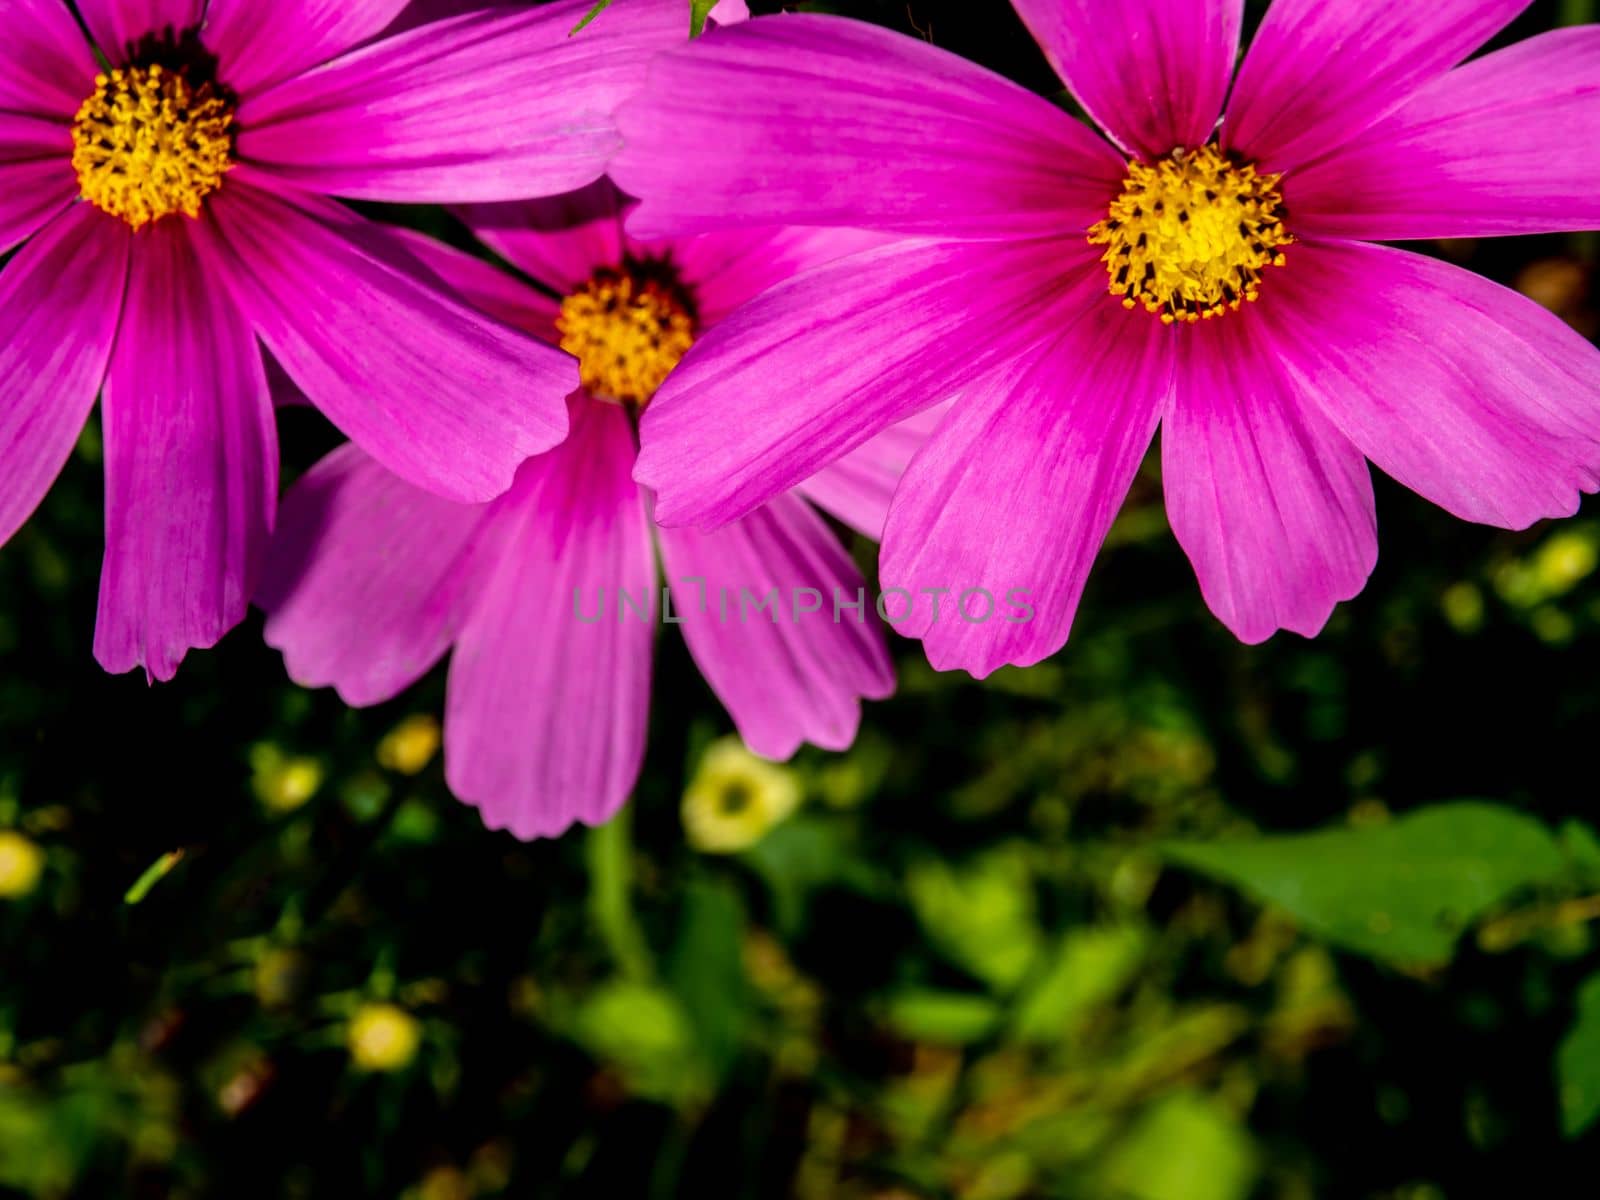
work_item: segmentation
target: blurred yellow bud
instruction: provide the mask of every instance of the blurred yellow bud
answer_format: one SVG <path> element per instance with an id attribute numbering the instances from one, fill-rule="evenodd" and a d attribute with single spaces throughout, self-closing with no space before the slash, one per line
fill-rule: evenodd
<path id="1" fill-rule="evenodd" d="M 1460 633 L 1474 633 L 1483 626 L 1486 613 L 1486 603 L 1482 592 L 1474 583 L 1464 581 L 1453 584 L 1441 596 L 1441 608 L 1447 621 Z"/>
<path id="2" fill-rule="evenodd" d="M 1592 538 L 1578 531 L 1562 531 L 1549 538 L 1539 549 L 1534 558 L 1534 569 L 1547 596 L 1563 595 L 1592 573 L 1600 563 L 1600 555 Z"/>
<path id="3" fill-rule="evenodd" d="M 695 849 L 708 853 L 734 853 L 751 847 L 796 810 L 802 798 L 798 777 L 790 769 L 756 757 L 738 738 L 724 738 L 710 746 L 683 797 L 682 818 L 688 840 Z"/>
<path id="4" fill-rule="evenodd" d="M 403 775 L 416 775 L 423 771 L 437 754 L 441 744 L 442 734 L 440 723 L 432 715 L 418 714 L 406 718 L 381 740 L 376 753 L 379 764 L 386 769 Z"/>
<path id="5" fill-rule="evenodd" d="M 324 782 L 325 772 L 319 760 L 303 756 L 285 756 L 275 745 L 263 744 L 254 748 L 251 756 L 254 769 L 253 787 L 259 800 L 269 811 L 282 814 L 297 810 L 314 797 Z"/>
<path id="6" fill-rule="evenodd" d="M 39 846 L 19 833 L 11 830 L 0 830 L 0 899 L 19 899 L 33 892 L 42 873 L 45 854 Z"/>
<path id="7" fill-rule="evenodd" d="M 418 1020 L 395 1005 L 384 1003 L 363 1004 L 351 1020 L 347 1030 L 347 1043 L 354 1065 L 360 1070 L 370 1072 L 388 1072 L 402 1070 L 413 1061 L 421 1039 L 421 1026 Z"/>

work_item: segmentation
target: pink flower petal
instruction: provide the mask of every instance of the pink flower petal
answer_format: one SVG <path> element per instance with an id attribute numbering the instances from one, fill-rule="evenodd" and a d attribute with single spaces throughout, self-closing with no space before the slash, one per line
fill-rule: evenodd
<path id="1" fill-rule="evenodd" d="M 228 280 L 263 341 L 309 399 L 362 448 L 400 476 L 446 498 L 471 503 L 490 499 L 509 488 L 520 462 L 558 442 L 565 434 L 565 398 L 577 385 L 577 365 L 569 356 L 500 325 L 439 290 L 394 235 L 330 202 L 303 196 L 296 206 L 234 179 L 209 202 L 225 240 Z"/>
<path id="2" fill-rule="evenodd" d="M 79 187 L 71 164 L 72 142 L 68 128 L 59 121 L 0 111 L 0 255 L 4 254 L 44 225 L 77 195 Z"/>
<path id="3" fill-rule="evenodd" d="M 123 299 L 130 237 L 127 228 L 85 205 L 67 208 L 19 250 L 0 272 L 0 458 L 7 466 L 0 480 L 0 545 L 32 515 L 70 455 L 99 393 L 111 352 Z"/>
<path id="4" fill-rule="evenodd" d="M 358 199 L 458 203 L 514 200 L 569 191 L 600 177 L 620 143 L 611 116 L 619 102 L 641 85 L 650 55 L 685 40 L 687 17 L 674 0 L 635 0 L 626 19 L 597 22 L 575 37 L 568 33 L 591 5 L 591 0 L 562 0 L 530 9 L 500 9 L 468 14 L 398 34 L 246 100 L 239 112 L 241 158 L 301 187 Z"/>
<path id="5" fill-rule="evenodd" d="M 274 412 L 258 347 L 247 324 L 224 290 L 214 285 L 189 221 L 167 219 L 134 237 L 124 316 L 107 378 L 102 408 L 106 461 L 106 550 L 100 590 L 94 654 L 107 671 L 120 674 L 141 665 L 156 680 L 171 679 L 189 648 L 211 648 L 245 616 L 276 507 L 278 463 Z"/>
<path id="6" fill-rule="evenodd" d="M 417 261 L 434 273 L 440 283 L 478 310 L 504 323 L 557 345 L 560 339 L 555 325 L 560 313 L 560 303 L 525 284 L 497 266 L 456 249 L 418 232 L 398 227 L 388 227 L 391 233 Z"/>
<path id="7" fill-rule="evenodd" d="M 204 41 L 218 57 L 221 76 L 238 95 L 252 95 L 270 85 L 325 62 L 384 31 L 407 6 L 409 0 L 207 0 Z"/>
<path id="8" fill-rule="evenodd" d="M 886 235 L 839 227 L 808 228 L 786 227 L 777 229 L 734 229 L 644 245 L 669 250 L 686 283 L 693 289 L 703 327 L 719 322 L 749 299 L 803 271 L 889 242 Z"/>
<path id="9" fill-rule="evenodd" d="M 508 522 L 499 558 L 461 635 L 450 668 L 446 724 L 446 775 L 453 793 L 479 809 L 490 828 L 506 828 L 522 839 L 557 835 L 576 821 L 592 825 L 607 821 L 625 801 L 636 780 L 645 744 L 654 625 L 656 569 L 643 496 L 628 476 L 635 448 L 629 418 L 621 407 L 580 398 L 574 400 L 571 437 L 561 447 L 529 463 L 496 519 Z M 649 607 L 652 619 L 619 612 L 618 588 Z M 594 618 L 603 591 L 604 613 Z"/>
<path id="10" fill-rule="evenodd" d="M 1176 148 L 1200 146 L 1210 139 L 1228 91 L 1240 42 L 1243 0 L 1012 0 L 1015 7 L 1059 75 L 1087 111 L 1120 145 L 1150 160 Z"/>
<path id="11" fill-rule="evenodd" d="M 1274 0 L 1238 75 L 1224 126 L 1224 142 L 1276 172 L 1305 165 L 1348 141 L 1476 50 L 1528 6 L 1531 0 L 1431 0 L 1427 3 L 1396 3 L 1391 0 Z"/>
<path id="12" fill-rule="evenodd" d="M 91 47 L 63 0 L 6 0 L 3 37 L 0 41 L 0 110 L 69 121 L 94 89 L 94 77 L 99 69 Z"/>
<path id="13" fill-rule="evenodd" d="M 1003 664 L 1033 665 L 1065 644 L 1091 566 L 1145 455 L 1171 393 L 1174 332 L 1143 311 L 1128 312 L 1105 293 L 1105 276 L 1097 262 L 1083 267 L 1060 306 L 1058 334 L 965 390 L 924 450 L 913 460 L 896 495 L 883 540 L 880 571 L 889 617 L 905 635 L 922 638 L 930 663 L 939 670 L 962 668 L 982 678 Z"/>
<path id="14" fill-rule="evenodd" d="M 1046 334 L 1052 296 L 1059 294 L 1064 263 L 1092 261 L 1092 247 L 1075 239 L 1069 242 L 931 244 L 902 242 L 859 254 L 810 271 L 767 291 L 706 332 L 643 413 L 638 479 L 657 490 L 657 518 L 665 524 L 711 526 L 735 519 L 804 481 L 878 432 L 942 400 L 1021 346 Z"/>
<path id="15" fill-rule="evenodd" d="M 495 546 L 491 506 L 454 504 L 404 482 L 348 443 L 316 464 L 285 496 L 256 603 L 268 613 L 265 640 L 283 653 L 289 675 L 304 687 L 333 686 L 348 705 L 363 706 L 383 702 L 401 693 L 438 662 L 458 634 Z"/>
<path id="16" fill-rule="evenodd" d="M 1430 84 L 1398 110 L 1325 159 L 1286 179 L 1286 195 L 1298 232 L 1373 240 L 1467 237 L 1586 230 L 1600 225 L 1600 26 L 1553 31 L 1462 66 Z"/>
<path id="17" fill-rule="evenodd" d="M 941 403 L 888 428 L 800 484 L 796 490 L 819 507 L 872 540 L 881 539 L 893 496 L 908 465 L 933 434 L 949 410 L 949 403 Z"/>
<path id="18" fill-rule="evenodd" d="M 713 533 L 664 528 L 659 535 L 674 608 L 695 661 L 753 752 L 778 760 L 790 757 L 803 741 L 838 751 L 852 744 L 860 721 L 860 699 L 888 697 L 894 682 L 883 635 L 859 572 L 824 522 L 798 496 L 782 496 L 748 516 Z M 865 607 L 836 613 L 835 602 Z"/>
<path id="19" fill-rule="evenodd" d="M 620 265 L 623 255 L 622 200 L 611 181 L 603 179 L 561 196 L 500 204 L 462 206 L 455 211 L 480 240 L 531 278 L 563 296 L 579 288 L 599 267 Z"/>
<path id="20" fill-rule="evenodd" d="M 1336 604 L 1357 595 L 1369 577 L 1377 558 L 1376 514 L 1369 470 L 1362 454 L 1336 431 L 1285 375 L 1275 347 L 1262 331 L 1257 304 L 1236 314 L 1179 331 L 1174 401 L 1160 436 L 1167 510 L 1172 529 L 1192 561 L 1208 606 L 1243 641 L 1258 644 L 1282 628 L 1312 637 L 1322 629 Z"/>
<path id="21" fill-rule="evenodd" d="M 628 224 L 634 235 L 645 238 L 717 231 L 730 225 L 845 225 L 912 233 L 1015 235 L 1083 230 L 1102 218 L 1125 173 L 1125 163 L 1113 149 L 1051 103 L 947 51 L 861 22 L 831 16 L 798 14 L 761 18 L 713 32 L 689 46 L 662 54 L 651 67 L 649 84 L 616 115 L 626 146 L 610 169 L 621 188 L 645 201 Z"/>
<path id="22" fill-rule="evenodd" d="M 148 35 L 166 32 L 180 33 L 198 25 L 205 0 L 77 0 L 77 7 L 98 47 L 115 66 L 127 61 L 129 48 Z"/>
<path id="23" fill-rule="evenodd" d="M 1398 481 L 1464 519 L 1513 529 L 1576 511 L 1581 493 L 1600 487 L 1600 352 L 1563 322 L 1530 300 L 1454 266 L 1402 251 L 1358 244 L 1310 243 L 1296 247 L 1289 267 L 1275 275 L 1258 306 L 1271 340 L 1296 384 L 1367 457 Z"/>

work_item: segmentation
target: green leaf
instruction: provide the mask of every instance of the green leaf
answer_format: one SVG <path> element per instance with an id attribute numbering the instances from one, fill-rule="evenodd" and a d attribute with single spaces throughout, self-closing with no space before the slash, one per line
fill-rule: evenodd
<path id="1" fill-rule="evenodd" d="M 958 866 L 933 857 L 914 863 L 907 872 L 906 887 L 911 904 L 930 940 L 945 957 L 997 991 L 1006 993 L 1021 984 L 1040 953 L 1041 936 L 1037 924 L 1033 886 L 1025 854 L 1017 847 L 999 847 Z"/>
<path id="2" fill-rule="evenodd" d="M 1563 1131 L 1568 1138 L 1580 1136 L 1600 1119 L 1600 974 L 1595 974 L 1582 985 L 1577 998 L 1577 1015 L 1573 1025 L 1558 1049 L 1557 1063 Z"/>
<path id="3" fill-rule="evenodd" d="M 813 891 L 838 879 L 848 865 L 847 850 L 832 825 L 801 816 L 780 825 L 743 855 L 744 861 L 762 877 L 771 893 L 775 923 L 782 934 L 794 934 L 802 924 L 807 900 Z"/>
<path id="4" fill-rule="evenodd" d="M 887 1021 L 897 1034 L 912 1041 L 954 1046 L 965 1045 L 983 1040 L 994 1032 L 1000 1020 L 1000 1006 L 991 998 L 978 994 L 909 987 L 896 993 L 888 999 Z"/>
<path id="5" fill-rule="evenodd" d="M 595 19 L 599 14 L 611 4 L 613 0 L 597 0 L 596 4 L 570 32 L 568 36 L 576 35 Z"/>
<path id="6" fill-rule="evenodd" d="M 1135 1200 L 1245 1200 L 1253 1191 L 1258 1173 L 1258 1157 L 1252 1140 L 1230 1112 L 1215 1100 L 1196 1092 L 1175 1092 L 1144 1114 L 1126 1137 L 1111 1152 L 1105 1174 L 1108 1194 Z"/>
<path id="7" fill-rule="evenodd" d="M 1065 935 L 1053 962 L 1037 981 L 1030 983 L 1019 1000 L 1012 1023 L 1016 1036 L 1028 1042 L 1057 1042 L 1081 1020 L 1115 998 L 1133 979 L 1144 961 L 1149 939 L 1146 932 L 1135 925 L 1078 928 Z"/>
<path id="8" fill-rule="evenodd" d="M 1518 890 L 1562 878 L 1566 861 L 1556 841 L 1544 827 L 1525 815 L 1486 803 L 1462 802 L 1425 809 L 1378 827 L 1222 842 L 1166 844 L 1162 852 L 1169 858 L 1285 908 L 1313 933 L 1350 950 L 1409 967 L 1448 961 L 1458 936 L 1474 920 Z"/>
<path id="9" fill-rule="evenodd" d="M 570 1022 L 570 1034 L 593 1055 L 615 1068 L 629 1089 L 637 1095 L 667 1103 L 681 1103 L 705 1094 L 707 1085 L 689 1021 L 673 993 L 652 985 L 617 979 L 601 985 L 586 995 Z"/>
<path id="10" fill-rule="evenodd" d="M 185 850 L 179 849 L 165 853 L 150 865 L 129 888 L 124 896 L 124 903 L 131 906 L 141 903 L 158 883 L 174 870 L 184 857 Z"/>
<path id="11" fill-rule="evenodd" d="M 1600 839 L 1590 827 L 1575 820 L 1569 820 L 1560 827 L 1558 834 L 1560 842 L 1568 856 L 1580 886 L 1591 887 L 1600 885 Z"/>
<path id="12" fill-rule="evenodd" d="M 691 0 L 691 36 L 697 37 L 703 32 L 706 21 L 711 11 L 717 4 L 719 0 Z"/>
<path id="13" fill-rule="evenodd" d="M 678 936 L 667 965 L 667 979 L 692 1026 L 714 1076 L 720 1078 L 734 1062 L 749 1013 L 749 991 L 741 954 L 746 915 L 739 897 L 731 885 L 721 879 L 697 878 L 688 883 Z"/>

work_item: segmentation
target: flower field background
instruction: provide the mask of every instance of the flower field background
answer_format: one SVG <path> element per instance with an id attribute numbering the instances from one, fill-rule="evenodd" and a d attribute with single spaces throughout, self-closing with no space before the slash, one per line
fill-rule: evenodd
<path id="1" fill-rule="evenodd" d="M 1373 583 L 1314 642 L 1287 635 L 1248 648 L 1210 617 L 1163 515 L 1156 455 L 1147 463 L 1090 586 L 1069 648 L 1040 667 L 974 680 L 930 671 L 915 643 L 895 644 L 900 693 L 870 706 L 855 748 L 774 767 L 749 758 L 676 636 L 661 638 L 648 758 L 634 802 L 611 826 L 529 845 L 489 831 L 445 790 L 437 749 L 443 670 L 398 701 L 363 712 L 289 685 L 255 618 L 164 685 L 101 674 L 90 653 L 103 522 L 99 436 L 92 424 L 60 485 L 0 555 L 0 1194 L 36 1197 L 724 1197 L 1193 1200 L 1587 1195 L 1600 1156 L 1600 811 L 1592 776 L 1600 709 L 1600 512 L 1514 534 L 1462 524 L 1379 478 L 1383 551 Z M 1594 338 L 1600 332 L 1599 241 L 1581 237 L 1438 244 L 1429 251 L 1524 291 Z M 928 37 L 1045 93 L 1058 85 L 1007 5 L 856 0 L 820 6 Z M 290 478 L 337 443 L 312 409 L 279 415 Z M 1538 3 L 1501 41 L 1596 17 L 1591 0 Z M 870 578 L 875 548 L 856 538 L 855 556 Z M 470 245 L 441 215 L 428 231 Z M 626 22 L 628 0 L 596 18 Z"/>

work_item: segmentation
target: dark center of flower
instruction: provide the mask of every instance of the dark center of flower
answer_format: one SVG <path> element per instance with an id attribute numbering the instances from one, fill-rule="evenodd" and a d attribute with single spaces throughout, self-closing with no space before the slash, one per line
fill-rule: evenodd
<path id="1" fill-rule="evenodd" d="M 738 782 L 728 783 L 720 795 L 720 807 L 725 816 L 736 816 L 746 811 L 754 801 L 754 793 L 748 785 Z"/>
<path id="2" fill-rule="evenodd" d="M 692 346 L 697 332 L 697 316 L 692 297 L 672 263 L 666 259 L 628 257 L 620 268 L 600 268 L 587 282 L 563 300 L 557 325 L 562 348 L 579 358 L 581 383 L 591 394 L 642 409 Z"/>
<path id="3" fill-rule="evenodd" d="M 73 163 L 84 199 L 136 229 L 176 213 L 198 218 L 204 199 L 221 187 L 225 174 L 234 166 L 235 100 L 215 79 L 215 63 L 192 34 L 180 39 L 149 39 L 136 48 L 130 64 L 96 76 L 96 88 L 80 108 L 73 127 Z"/>
<path id="4" fill-rule="evenodd" d="M 1215 318 L 1258 298 L 1264 271 L 1286 264 L 1282 249 L 1295 240 L 1285 227 L 1286 209 L 1280 187 L 1281 176 L 1259 174 L 1255 167 L 1209 145 L 1193 150 L 1179 150 L 1151 165 L 1131 160 L 1122 193 L 1111 204 L 1108 217 L 1089 231 L 1089 243 L 1107 247 L 1102 259 L 1110 276 L 1110 291 L 1130 309 L 1140 305 L 1169 324 Z"/>

